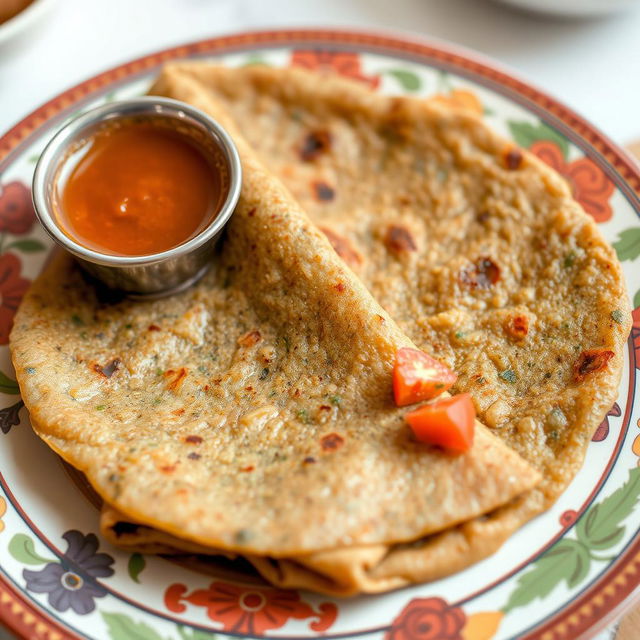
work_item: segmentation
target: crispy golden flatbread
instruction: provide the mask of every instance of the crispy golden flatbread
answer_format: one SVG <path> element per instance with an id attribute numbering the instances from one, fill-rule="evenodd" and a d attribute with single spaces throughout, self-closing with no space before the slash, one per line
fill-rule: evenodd
<path id="1" fill-rule="evenodd" d="M 616 397 L 622 366 L 623 347 L 631 327 L 630 307 L 620 263 L 594 223 L 573 198 L 566 182 L 538 159 L 495 134 L 474 114 L 420 99 L 379 95 L 352 81 L 298 70 L 256 66 L 234 69 L 203 63 L 179 63 L 168 66 L 150 91 L 188 101 L 206 111 L 225 112 L 271 172 L 278 176 L 330 241 L 336 251 L 415 344 L 449 364 L 460 376 L 454 390 L 471 392 L 481 419 L 499 436 L 545 474 L 540 487 L 547 505 L 556 498 L 581 466 L 590 437 Z"/>
<path id="2" fill-rule="evenodd" d="M 511 502 L 539 482 L 540 474 L 480 424 L 471 451 L 456 457 L 415 441 L 391 395 L 391 372 L 397 348 L 412 344 L 339 257 L 285 189 L 258 161 L 239 135 L 235 136 L 245 170 L 241 199 L 212 268 L 201 282 L 183 294 L 152 302 L 117 300 L 88 282 L 70 256 L 59 255 L 32 286 L 17 313 L 10 345 L 18 379 L 36 434 L 86 476 L 96 491 L 126 519 L 164 533 L 148 548 L 159 549 L 169 533 L 189 553 L 198 545 L 217 552 L 246 555 L 267 578 L 282 583 L 298 583 L 336 594 L 387 589 L 415 579 L 398 575 L 364 583 L 358 574 L 385 557 L 388 549 L 450 528 Z M 463 565 L 474 559 L 462 552 Z"/>
<path id="3" fill-rule="evenodd" d="M 543 482 L 527 495 L 487 516 L 408 545 L 396 545 L 365 557 L 346 551 L 320 553 L 303 561 L 253 562 L 272 581 L 287 586 L 375 591 L 442 576 L 492 552 L 524 522 L 552 504 L 581 466 L 589 439 L 615 397 L 621 371 L 623 346 L 630 328 L 629 306 L 620 265 L 594 224 L 573 199 L 566 183 L 539 161 L 491 132 L 476 116 L 417 99 L 382 97 L 342 79 L 292 70 L 261 68 L 230 69 L 208 64 L 181 63 L 167 68 L 151 91 L 187 101 L 218 116 L 222 107 L 268 168 L 280 178 L 330 240 L 336 251 L 418 346 L 435 353 L 462 374 L 455 389 L 472 393 L 482 420 L 543 473 Z"/>

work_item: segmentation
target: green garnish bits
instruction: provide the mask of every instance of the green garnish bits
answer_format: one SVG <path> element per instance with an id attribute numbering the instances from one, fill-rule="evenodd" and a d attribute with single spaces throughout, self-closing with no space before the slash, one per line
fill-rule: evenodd
<path id="1" fill-rule="evenodd" d="M 577 256 L 576 256 L 575 252 L 572 251 L 565 255 L 564 259 L 563 264 L 565 268 L 569 268 L 574 265 Z"/>
<path id="2" fill-rule="evenodd" d="M 516 373 L 512 370 L 510 368 L 499 373 L 498 375 L 501 379 L 510 383 L 515 383 L 517 379 Z"/>
<path id="3" fill-rule="evenodd" d="M 624 315 L 623 312 L 619 309 L 616 309 L 611 312 L 610 316 L 613 321 L 621 325 L 624 319 Z"/>
<path id="4" fill-rule="evenodd" d="M 329 397 L 329 399 L 330 403 L 336 406 L 340 406 L 342 399 L 340 395 L 333 395 Z"/>

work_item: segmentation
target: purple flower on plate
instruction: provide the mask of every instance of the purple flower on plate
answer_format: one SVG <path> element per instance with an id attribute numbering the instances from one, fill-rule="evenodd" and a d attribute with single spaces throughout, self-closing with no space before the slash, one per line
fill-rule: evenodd
<path id="1" fill-rule="evenodd" d="M 107 595 L 106 590 L 96 582 L 95 578 L 102 578 L 112 576 L 114 571 L 111 566 L 115 560 L 106 553 L 96 553 L 99 545 L 97 537 L 93 534 L 84 535 L 76 530 L 69 530 L 63 536 L 69 546 L 60 563 L 48 563 L 41 571 L 23 570 L 27 590 L 37 593 L 48 593 L 48 603 L 58 611 L 63 612 L 71 608 L 78 614 L 87 614 L 95 609 L 94 599 Z"/>

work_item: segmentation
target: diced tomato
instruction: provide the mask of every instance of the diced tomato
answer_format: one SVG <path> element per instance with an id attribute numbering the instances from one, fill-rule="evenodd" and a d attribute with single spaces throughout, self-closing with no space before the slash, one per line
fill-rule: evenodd
<path id="1" fill-rule="evenodd" d="M 424 405 L 406 414 L 405 418 L 419 441 L 438 446 L 460 453 L 468 451 L 472 447 L 475 427 L 475 409 L 471 397 L 467 392 Z"/>
<path id="2" fill-rule="evenodd" d="M 393 387 L 396 406 L 404 406 L 424 400 L 432 399 L 450 388 L 457 379 L 456 374 L 447 367 L 427 354 L 419 350 L 411 348 L 402 348 L 397 351 L 393 374 Z"/>

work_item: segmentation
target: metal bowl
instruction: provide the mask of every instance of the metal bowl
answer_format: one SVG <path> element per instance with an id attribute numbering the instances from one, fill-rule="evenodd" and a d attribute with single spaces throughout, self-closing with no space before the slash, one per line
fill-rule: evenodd
<path id="1" fill-rule="evenodd" d="M 181 291 L 197 281 L 206 271 L 210 264 L 216 242 L 234 210 L 239 197 L 242 179 L 242 168 L 237 150 L 229 135 L 218 123 L 203 112 L 189 105 L 172 99 L 150 96 L 111 103 L 91 110 L 77 117 L 65 125 L 47 145 L 36 166 L 33 182 L 33 200 L 38 219 L 52 239 L 76 257 L 85 270 L 111 288 L 120 290 L 134 297 L 160 297 Z M 59 224 L 56 212 L 60 206 L 59 188 L 67 159 L 88 141 L 96 131 L 121 121 L 155 121 L 164 126 L 168 126 L 195 140 L 205 154 L 211 154 L 210 160 L 221 158 L 226 165 L 227 195 L 218 213 L 204 229 L 182 244 L 162 252 L 138 256 L 111 255 L 90 249 L 76 242 L 66 234 Z"/>

